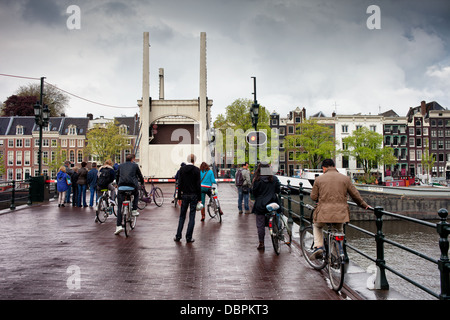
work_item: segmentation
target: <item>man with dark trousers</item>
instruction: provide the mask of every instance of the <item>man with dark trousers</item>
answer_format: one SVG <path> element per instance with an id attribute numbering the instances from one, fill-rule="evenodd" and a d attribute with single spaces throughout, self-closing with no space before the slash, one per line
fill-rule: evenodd
<path id="1" fill-rule="evenodd" d="M 194 154 L 188 156 L 186 165 L 181 167 L 179 171 L 178 184 L 178 196 L 182 201 L 177 232 L 174 241 L 179 242 L 182 237 L 182 232 L 188 208 L 189 208 L 189 221 L 186 233 L 186 241 L 189 243 L 196 241 L 192 237 L 194 228 L 197 203 L 201 201 L 200 170 L 194 165 L 196 158 Z"/>

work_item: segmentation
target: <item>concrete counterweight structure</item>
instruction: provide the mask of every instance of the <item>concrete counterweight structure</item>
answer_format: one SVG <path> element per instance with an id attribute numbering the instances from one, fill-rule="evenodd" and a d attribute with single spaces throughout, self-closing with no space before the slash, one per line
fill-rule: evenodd
<path id="1" fill-rule="evenodd" d="M 182 100 L 166 100 L 164 93 L 164 69 L 159 68 L 159 100 L 150 99 L 149 42 L 149 33 L 144 31 L 143 60 L 143 81 L 142 100 L 137 100 L 140 108 L 141 134 L 139 146 L 141 170 L 144 176 L 164 179 L 173 177 L 179 168 L 181 163 L 186 161 L 188 155 L 192 153 L 197 156 L 196 165 L 198 165 L 203 161 L 210 163 L 211 159 L 209 144 L 209 132 L 211 128 L 211 111 L 212 101 L 207 98 L 206 38 L 206 32 L 200 33 L 200 60 L 199 93 L 198 99 Z"/>

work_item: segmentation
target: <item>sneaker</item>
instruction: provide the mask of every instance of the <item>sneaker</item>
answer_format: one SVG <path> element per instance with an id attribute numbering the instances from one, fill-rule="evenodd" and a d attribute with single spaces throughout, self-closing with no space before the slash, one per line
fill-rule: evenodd
<path id="1" fill-rule="evenodd" d="M 136 210 L 132 210 L 131 212 L 132 216 L 139 216 L 139 212 Z"/>
<path id="2" fill-rule="evenodd" d="M 314 248 L 314 249 L 310 256 L 311 259 L 316 259 L 321 258 L 321 257 L 323 253 L 324 248 L 322 247 L 318 247 L 320 248 Z"/>
<path id="3" fill-rule="evenodd" d="M 120 234 L 123 230 L 123 227 L 121 226 L 116 226 L 116 228 L 115 235 L 116 235 Z"/>

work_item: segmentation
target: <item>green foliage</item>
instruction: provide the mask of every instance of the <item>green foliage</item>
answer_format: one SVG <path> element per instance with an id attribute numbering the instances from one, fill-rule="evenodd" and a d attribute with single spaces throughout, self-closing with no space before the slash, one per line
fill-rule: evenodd
<path id="1" fill-rule="evenodd" d="M 306 168 L 317 169 L 325 158 L 333 158 L 336 151 L 336 145 L 334 137 L 333 130 L 327 126 L 323 125 L 317 123 L 317 120 L 305 120 L 297 126 L 297 134 L 293 135 L 287 135 L 285 138 L 285 147 L 287 151 L 297 151 L 295 160 L 299 161 Z"/>
<path id="2" fill-rule="evenodd" d="M 107 123 L 105 127 L 99 125 L 95 125 L 93 129 L 89 130 L 86 136 L 88 141 L 86 149 L 87 154 L 97 158 L 97 161 L 102 162 L 102 163 L 108 159 L 115 160 L 116 156 L 119 152 L 128 148 L 126 135 L 119 130 L 118 122 L 116 121 Z"/>

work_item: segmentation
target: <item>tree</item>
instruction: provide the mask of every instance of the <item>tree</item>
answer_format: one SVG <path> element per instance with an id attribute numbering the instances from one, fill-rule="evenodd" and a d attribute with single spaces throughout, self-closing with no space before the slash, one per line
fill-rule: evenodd
<path id="1" fill-rule="evenodd" d="M 421 163 L 423 168 L 427 174 L 427 183 L 430 183 L 430 172 L 434 163 L 436 162 L 436 155 L 429 152 L 429 150 L 428 146 L 427 146 L 422 155 Z"/>
<path id="2" fill-rule="evenodd" d="M 5 101 L 1 110 L 1 116 L 34 116 L 33 106 L 36 102 L 37 97 L 33 96 L 23 96 L 13 95 L 9 97 Z"/>
<path id="3" fill-rule="evenodd" d="M 34 104 L 40 99 L 40 84 L 30 84 L 19 87 L 16 93 L 8 98 L 3 105 L 1 114 L 4 116 L 9 116 L 11 112 L 15 115 L 34 115 L 33 108 Z M 69 101 L 69 96 L 61 91 L 56 87 L 45 83 L 44 88 L 43 104 L 49 107 L 51 117 L 59 116 L 62 113 L 64 113 Z M 7 105 L 8 100 L 12 99 L 12 101 Z M 15 96 L 19 97 L 21 98 L 12 98 Z M 32 101 L 28 100 L 34 98 Z M 19 104 L 18 104 L 20 100 L 22 102 Z M 26 114 L 22 113 L 26 111 Z"/>
<path id="4" fill-rule="evenodd" d="M 247 143 L 241 143 L 244 141 L 241 135 L 250 130 L 253 130 L 252 122 L 250 112 L 250 108 L 253 103 L 252 99 L 243 99 L 241 98 L 236 100 L 226 107 L 225 115 L 219 114 L 214 122 L 214 127 L 216 131 L 220 131 L 223 141 L 221 142 L 216 142 L 216 146 L 220 144 L 220 143 L 227 148 L 232 147 L 226 145 L 227 128 L 228 129 L 234 130 L 234 141 L 233 150 L 237 150 L 239 152 L 235 155 L 234 164 L 240 164 L 242 157 L 239 156 L 240 152 L 245 153 L 245 161 L 249 161 L 249 147 Z M 271 156 L 271 149 L 270 145 L 271 139 L 271 129 L 269 125 L 270 115 L 264 106 L 260 106 L 259 111 L 258 126 L 258 130 L 265 129 L 267 136 L 267 149 L 268 153 L 267 156 Z"/>
<path id="5" fill-rule="evenodd" d="M 318 124 L 317 120 L 305 120 L 297 126 L 297 134 L 293 135 L 287 135 L 285 138 L 285 147 L 287 151 L 294 150 L 298 151 L 300 150 L 303 152 L 297 152 L 295 160 L 299 161 L 305 167 L 314 169 L 318 168 L 324 159 L 334 157 L 336 150 L 336 145 L 332 129 L 325 125 Z"/>
<path id="6" fill-rule="evenodd" d="M 358 161 L 361 163 L 365 174 L 366 181 L 368 181 L 371 169 L 380 165 L 394 165 L 397 163 L 397 159 L 394 155 L 394 150 L 390 147 L 382 147 L 383 137 L 382 135 L 376 132 L 372 131 L 365 127 L 361 127 L 353 132 L 351 135 L 343 139 L 343 142 L 348 146 L 348 150 L 339 150 L 342 154 L 354 157 Z"/>
<path id="7" fill-rule="evenodd" d="M 99 125 L 95 125 L 93 129 L 89 130 L 86 136 L 88 141 L 86 149 L 87 154 L 97 158 L 98 161 L 103 162 L 109 159 L 115 160 L 117 154 L 121 151 L 130 147 L 127 143 L 127 138 L 125 134 L 119 130 L 118 122 L 116 121 L 107 123 L 105 127 Z"/>

